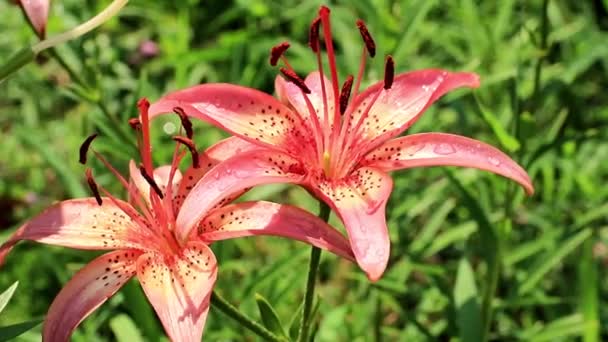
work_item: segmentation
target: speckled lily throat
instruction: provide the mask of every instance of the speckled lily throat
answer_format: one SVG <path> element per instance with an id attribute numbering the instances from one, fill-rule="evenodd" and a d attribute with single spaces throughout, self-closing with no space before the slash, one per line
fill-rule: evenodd
<path id="1" fill-rule="evenodd" d="M 525 171 L 501 151 L 482 142 L 461 136 L 441 133 L 425 133 L 398 137 L 418 119 L 429 106 L 450 90 L 463 87 L 479 87 L 479 79 L 476 74 L 435 69 L 418 70 L 395 75 L 393 58 L 386 57 L 384 79 L 361 91 L 367 59 L 376 55 L 376 45 L 364 22 L 358 19 L 355 23 L 363 39 L 361 62 L 356 76 L 347 76 L 340 84 L 336 63 L 336 55 L 331 34 L 330 10 L 323 5 L 309 28 L 309 44 L 319 68 L 304 79 L 299 77 L 285 56 L 289 43 L 280 43 L 271 50 L 270 65 L 283 64 L 275 81 L 276 98 L 257 90 L 232 84 L 204 84 L 169 93 L 150 106 L 151 117 L 181 108 L 185 114 L 215 124 L 252 145 L 251 151 L 241 154 L 238 160 L 225 161 L 224 170 L 237 170 L 248 175 L 247 186 L 277 182 L 300 184 L 321 200 L 329 204 L 342 220 L 358 263 L 371 280 L 377 280 L 385 270 L 389 258 L 390 244 L 385 217 L 385 206 L 392 190 L 392 179 L 387 173 L 394 170 L 439 165 L 465 166 L 487 170 L 519 182 L 530 194 L 534 189 Z M 196 227 L 197 218 L 177 219 L 178 235 L 185 236 Z M 232 183 L 224 182 L 225 186 L 235 190 L 245 185 L 235 177 Z M 201 180 L 192 191 L 197 192 L 213 186 Z M 326 51 L 328 71 L 325 73 L 321 46 L 323 40 Z M 194 197 L 184 202 L 184 207 L 199 207 Z"/>
<path id="2" fill-rule="evenodd" d="M 302 241 L 333 252 L 350 260 L 354 258 L 348 242 L 342 235 L 315 216 L 295 207 L 262 201 L 227 204 L 236 196 L 243 192 L 246 187 L 231 191 L 223 185 L 224 180 L 216 171 L 226 159 L 235 158 L 248 148 L 241 139 L 231 138 L 219 142 L 202 153 L 197 151 L 191 139 L 192 129 L 188 117 L 178 111 L 186 135 L 173 138 L 178 142 L 170 165 L 153 168 L 149 131 L 148 102 L 142 99 L 139 103 L 140 119 L 130 120 L 131 126 L 137 130 L 142 164 L 138 167 L 131 161 L 129 181 L 121 176 L 104 157 L 90 148 L 95 135 L 88 137 L 80 148 L 80 162 L 86 163 L 89 149 L 113 173 L 129 195 L 129 202 L 122 201 L 94 181 L 91 169 L 86 169 L 87 181 L 95 197 L 68 200 L 55 204 L 39 215 L 23 224 L 0 248 L 0 265 L 13 247 L 20 239 L 81 249 L 98 250 L 112 250 L 95 259 L 78 272 L 60 292 L 50 307 L 43 329 L 43 341 L 68 341 L 72 332 L 81 321 L 122 287 L 131 277 L 136 276 L 172 341 L 200 341 L 209 307 L 210 296 L 217 276 L 217 262 L 208 244 L 218 240 L 255 235 L 274 235 Z M 203 179 L 211 179 L 212 188 L 195 194 L 203 197 L 217 197 L 213 208 L 183 210 L 182 202 L 187 201 L 195 184 Z M 176 236 L 178 217 L 198 216 L 197 229 L 184 238 Z M 192 156 L 192 165 L 182 174 L 177 167 L 188 150 Z"/>

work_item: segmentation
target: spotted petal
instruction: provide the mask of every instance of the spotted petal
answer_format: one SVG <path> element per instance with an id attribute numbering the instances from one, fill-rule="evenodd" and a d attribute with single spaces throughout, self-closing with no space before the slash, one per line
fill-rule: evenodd
<path id="1" fill-rule="evenodd" d="M 190 167 L 186 170 L 179 186 L 179 190 L 174 199 L 174 207 L 179 208 L 190 191 L 196 184 L 208 171 L 221 162 L 239 154 L 254 150 L 263 149 L 265 148 L 236 137 L 231 137 L 220 141 L 212 146 L 202 153 L 199 154 L 199 168 Z M 237 197 L 243 193 L 233 195 Z"/>
<path id="2" fill-rule="evenodd" d="M 218 205 L 222 205 L 239 193 L 248 188 L 258 185 L 276 183 L 298 183 L 302 181 L 304 172 L 299 162 L 287 155 L 269 150 L 256 150 L 240 154 L 221 163 L 204 176 L 190 192 L 186 198 L 179 212 L 176 222 L 176 232 L 179 239 L 184 242 L 192 230 L 211 209 Z"/>
<path id="3" fill-rule="evenodd" d="M 348 259 L 353 260 L 352 252 L 348 241 L 336 230 L 319 218 L 301 209 L 292 206 L 260 201 L 233 204 L 221 207 L 211 212 L 200 224 L 198 230 L 198 236 L 203 240 L 208 242 L 253 235 L 266 235 L 286 237 L 299 240 L 330 251 Z"/>
<path id="4" fill-rule="evenodd" d="M 97 258 L 76 273 L 60 292 L 51 305 L 43 329 L 43 341 L 68 341 L 73 331 L 78 325 L 83 320 L 92 312 L 120 289 L 133 275 L 136 269 L 136 260 L 142 252 L 135 250 L 123 250 L 107 253 Z"/>
<path id="5" fill-rule="evenodd" d="M 441 133 L 420 133 L 390 140 L 369 153 L 361 164 L 387 171 L 416 167 L 435 166 L 458 166 L 478 168 L 498 174 L 520 183 L 529 195 L 534 192 L 532 183 L 526 171 L 508 156 L 499 150 L 480 141 L 461 136 Z"/>
<path id="6" fill-rule="evenodd" d="M 254 143 L 277 148 L 285 151 L 298 152 L 307 144 L 315 142 L 300 117 L 286 106 L 269 95 L 254 89 L 228 84 L 203 84 L 168 94 L 160 99 L 150 107 L 149 114 L 153 117 L 163 113 L 171 112 L 174 107 L 181 107 L 187 115 L 209 122 L 220 127 L 237 136 Z"/>
<path id="7" fill-rule="evenodd" d="M 103 205 L 99 206 L 94 198 L 86 198 L 63 201 L 52 206 L 36 217 L 28 221 L 15 232 L 0 248 L 0 265 L 16 243 L 22 240 L 31 240 L 43 243 L 80 249 L 97 250 L 105 250 L 121 248 L 143 248 L 151 242 L 144 242 L 146 235 L 139 225 L 135 222 L 107 198 L 104 198 Z M 131 208 L 127 203 L 117 200 L 125 206 Z"/>
<path id="8" fill-rule="evenodd" d="M 150 253 L 141 256 L 137 263 L 137 275 L 147 297 L 154 308 L 164 327 L 167 334 L 172 341 L 199 342 L 201 339 L 209 307 L 210 296 L 217 276 L 217 266 L 215 257 L 210 249 L 204 244 L 200 242 L 190 242 L 179 255 L 164 256 L 160 254 Z"/>
<path id="9" fill-rule="evenodd" d="M 390 252 L 390 243 L 385 216 L 385 207 L 393 185 L 392 180 L 387 174 L 376 169 L 364 167 L 356 170 L 344 183 L 321 183 L 316 191 L 321 198 L 329 204 L 342 220 L 347 231 L 352 249 L 359 266 L 365 271 L 369 279 L 373 281 L 378 280 L 383 273 L 387 265 Z"/>
<path id="10" fill-rule="evenodd" d="M 352 118 L 351 122 L 354 126 L 359 120 L 377 93 L 382 92 L 371 108 L 368 115 L 363 117 L 360 128 L 355 132 L 355 139 L 359 141 L 358 146 L 364 146 L 371 149 L 392 137 L 397 136 L 413 124 L 428 107 L 444 94 L 451 90 L 461 87 L 479 87 L 479 79 L 477 75 L 472 73 L 454 73 L 443 70 L 433 69 L 426 69 L 401 74 L 395 77 L 392 87 L 388 90 L 383 90 L 384 82 L 377 83 L 368 88 L 355 99 L 352 105 Z"/>
<path id="11" fill-rule="evenodd" d="M 282 76 L 277 76 L 275 80 L 275 89 L 279 97 L 283 102 L 288 103 L 294 108 L 307 123 L 310 128 L 314 127 L 310 117 L 310 113 L 301 90 L 298 86 L 290 82 L 285 81 Z M 316 71 L 311 73 L 306 77 L 305 82 L 311 93 L 307 95 L 314 109 L 319 121 L 323 128 L 324 118 L 324 107 L 321 77 L 320 73 Z M 334 112 L 334 98 L 331 83 L 325 76 L 322 76 L 323 82 L 327 99 L 328 113 L 328 121 L 330 125 L 333 124 Z"/>

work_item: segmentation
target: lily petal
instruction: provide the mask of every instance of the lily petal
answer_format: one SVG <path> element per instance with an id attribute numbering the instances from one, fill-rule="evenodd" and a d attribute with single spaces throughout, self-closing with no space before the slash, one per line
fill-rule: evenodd
<path id="1" fill-rule="evenodd" d="M 210 249 L 204 244 L 200 242 L 189 242 L 179 256 L 164 256 L 160 254 L 150 253 L 141 256 L 137 263 L 137 276 L 146 295 L 154 308 L 164 327 L 166 332 L 172 341 L 199 342 L 201 339 L 210 303 L 210 296 L 217 277 L 217 266 L 215 257 Z"/>
<path id="2" fill-rule="evenodd" d="M 453 72 L 435 69 L 427 69 L 409 72 L 396 76 L 391 88 L 387 90 L 383 90 L 384 82 L 379 82 L 369 87 L 354 100 L 352 113 L 353 117 L 351 122 L 356 123 L 364 112 L 369 104 L 378 92 L 382 92 L 363 121 L 359 129 L 356 133 L 356 139 L 359 139 L 359 146 L 365 146 L 370 149 L 401 133 L 411 126 L 429 106 L 445 93 L 458 87 L 470 87 L 474 88 L 479 86 L 479 76 L 473 73 Z"/>
<path id="3" fill-rule="evenodd" d="M 291 104 L 304 120 L 311 129 L 315 126 L 311 121 L 310 114 L 302 92 L 299 87 L 292 83 L 285 81 L 283 77 L 279 75 L 275 78 L 275 89 L 280 99 L 287 103 Z M 319 122 L 323 125 L 324 119 L 324 105 L 321 79 L 319 71 L 311 72 L 306 78 L 305 83 L 312 93 L 307 95 L 316 113 Z M 334 95 L 332 89 L 331 82 L 323 75 L 323 82 L 325 85 L 325 92 L 327 97 L 328 115 L 329 124 L 332 125 L 334 116 Z"/>
<path id="4" fill-rule="evenodd" d="M 420 133 L 390 140 L 369 153 L 361 164 L 387 171 L 416 167 L 437 166 L 456 166 L 471 167 L 492 172 L 518 182 L 530 196 L 534 191 L 532 182 L 525 170 L 507 155 L 496 148 L 482 142 L 462 136 L 442 133 Z"/>
<path id="5" fill-rule="evenodd" d="M 315 192 L 327 203 L 331 206 L 342 220 L 347 231 L 351 246 L 359 266 L 364 270 L 370 280 L 375 281 L 381 277 L 387 265 L 390 252 L 390 243 L 385 216 L 385 208 L 392 189 L 392 179 L 385 173 L 376 169 L 363 167 L 356 170 L 344 184 L 321 183 Z"/>
<path id="6" fill-rule="evenodd" d="M 120 250 L 105 254 L 93 260 L 73 276 L 71 280 L 67 283 L 54 300 L 48 312 L 43 329 L 43 341 L 68 341 L 74 329 L 92 312 L 118 291 L 134 274 L 136 270 L 136 261 L 142 252 L 135 250 Z"/>
<path id="7" fill-rule="evenodd" d="M 303 123 L 299 115 L 271 96 L 255 89 L 228 84 L 204 84 L 167 94 L 149 107 L 149 114 L 153 117 L 163 113 L 172 112 L 174 107 L 181 107 L 187 115 L 209 122 L 220 127 L 233 134 L 253 143 L 277 148 L 284 151 L 298 152 L 302 150 L 303 144 L 313 143 L 314 141 L 309 131 Z"/>
<path id="8" fill-rule="evenodd" d="M 198 228 L 198 236 L 203 240 L 209 242 L 233 238 L 256 235 L 263 235 L 278 236 L 296 239 L 327 250 L 353 261 L 354 259 L 349 243 L 339 232 L 322 220 L 304 210 L 291 206 L 262 201 L 255 201 L 227 205 L 212 211 L 201 223 Z"/>
<path id="9" fill-rule="evenodd" d="M 139 225 L 128 216 L 108 198 L 104 198 L 103 205 L 99 206 L 94 198 L 86 198 L 63 201 L 52 206 L 36 217 L 28 221 L 17 230 L 0 248 L 0 264 L 2 264 L 6 256 L 17 242 L 24 240 L 31 240 L 42 243 L 81 249 L 96 250 L 107 250 L 121 248 L 145 248 L 148 237 Z M 126 203 L 118 200 L 126 206 L 132 208 Z"/>
<path id="10" fill-rule="evenodd" d="M 199 154 L 199 168 L 190 167 L 184 172 L 184 176 L 180 182 L 178 191 L 174 199 L 174 207 L 179 208 L 191 190 L 196 184 L 208 171 L 221 162 L 239 154 L 254 150 L 266 149 L 237 137 L 231 137 L 220 141 L 209 148 L 204 152 Z M 236 197 L 240 196 L 242 193 L 233 195 Z"/>
<path id="11" fill-rule="evenodd" d="M 34 28 L 37 34 L 40 39 L 44 39 L 46 34 L 46 24 L 47 24 L 50 0 L 20 0 L 21 5 L 25 13 L 27 18 L 31 24 Z"/>
<path id="12" fill-rule="evenodd" d="M 176 222 L 176 233 L 179 240 L 186 241 L 190 233 L 210 210 L 218 205 L 222 205 L 233 199 L 235 194 L 240 193 L 244 190 L 257 185 L 276 183 L 300 183 L 303 178 L 304 170 L 298 161 L 288 155 L 265 149 L 242 153 L 219 164 L 202 177 L 186 198 L 179 212 Z"/>

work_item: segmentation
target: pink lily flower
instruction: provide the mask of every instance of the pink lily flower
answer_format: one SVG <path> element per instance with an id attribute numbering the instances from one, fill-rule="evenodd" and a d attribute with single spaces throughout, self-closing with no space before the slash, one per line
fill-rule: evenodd
<path id="1" fill-rule="evenodd" d="M 46 34 L 46 24 L 47 24 L 49 8 L 50 4 L 50 0 L 20 0 L 19 2 L 22 8 L 25 13 L 27 18 L 35 30 L 37 34 L 40 39 L 44 39 Z"/>
<path id="2" fill-rule="evenodd" d="M 208 245 L 217 240 L 256 235 L 273 235 L 296 239 L 330 251 L 354 261 L 347 239 L 320 219 L 299 208 L 262 201 L 227 204 L 231 198 L 222 199 L 221 204 L 201 215 L 196 230 L 185 240 L 175 239 L 175 217 L 182 214 L 181 203 L 188 200 L 190 188 L 205 174 L 223 160 L 233 155 L 243 147 L 235 138 L 225 139 L 199 155 L 189 138 L 178 136 L 176 140 L 190 149 L 194 164 L 183 174 L 176 168 L 184 154 L 176 147 L 172 164 L 153 169 L 149 139 L 148 102 L 140 101 L 141 121 L 131 121 L 142 133 L 140 143 L 143 165 L 138 169 L 132 161 L 130 168 L 130 182 L 126 181 L 99 153 L 94 153 L 116 176 L 129 194 L 130 201 L 126 202 L 114 197 L 92 179 L 91 169 L 87 169 L 87 179 L 95 197 L 69 200 L 54 205 L 19 228 L 13 236 L 0 247 L 0 264 L 18 241 L 28 240 L 86 250 L 113 250 L 96 258 L 77 273 L 60 292 L 50 307 L 43 329 L 43 341 L 68 341 L 71 334 L 80 322 L 121 288 L 131 277 L 136 276 L 172 341 L 200 341 L 209 308 L 210 297 L 217 275 L 217 260 Z M 81 146 L 81 162 L 86 162 L 86 154 L 94 134 Z M 183 116 L 185 129 L 191 137 L 191 131 L 187 118 Z"/>
<path id="3" fill-rule="evenodd" d="M 418 167 L 442 165 L 471 167 L 489 171 L 519 182 L 529 194 L 533 193 L 533 186 L 527 173 L 503 152 L 482 142 L 461 136 L 441 133 L 425 133 L 397 137 L 414 123 L 430 105 L 450 90 L 461 87 L 479 87 L 479 79 L 476 74 L 435 69 L 413 71 L 394 76 L 394 65 L 391 57 L 387 56 L 384 80 L 358 93 L 367 57 L 375 55 L 375 44 L 364 23 L 358 19 L 357 24 L 365 44 L 354 88 L 352 75 L 347 77 L 340 91 L 328 8 L 322 6 L 310 29 L 309 44 L 318 61 L 318 70 L 301 80 L 283 55 L 289 44 L 284 42 L 271 49 L 271 65 L 282 60 L 285 67 L 280 69 L 285 78 L 278 76 L 274 84 L 278 99 L 257 90 L 230 84 L 203 84 L 168 94 L 151 105 L 150 112 L 152 117 L 180 107 L 187 115 L 212 123 L 259 148 L 224 163 L 224 171 L 239 170 L 248 175 L 245 182 L 234 175 L 224 178 L 224 187 L 233 191 L 263 183 L 282 182 L 299 184 L 330 205 L 343 222 L 357 261 L 370 280 L 377 280 L 384 273 L 389 257 L 390 244 L 385 217 L 385 207 L 393 186 L 389 171 Z M 177 216 L 176 229 L 178 239 L 187 237 L 200 218 L 191 209 L 199 206 L 202 192 L 207 194 L 213 179 L 209 178 L 200 180 L 184 204 L 186 214 Z M 320 49 L 319 30 L 322 26 L 331 80 L 325 77 Z M 211 206 L 215 201 L 209 201 L 204 205 Z"/>

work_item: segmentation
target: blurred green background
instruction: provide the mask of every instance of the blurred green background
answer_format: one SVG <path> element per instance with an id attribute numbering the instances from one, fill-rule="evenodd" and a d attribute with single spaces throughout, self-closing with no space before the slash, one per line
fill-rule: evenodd
<path id="1" fill-rule="evenodd" d="M 384 54 L 393 54 L 398 72 L 431 67 L 478 72 L 483 83 L 479 89 L 454 91 L 435 104 L 408 132 L 442 131 L 474 137 L 501 148 L 528 169 L 538 192 L 530 198 L 506 179 L 480 171 L 454 168 L 415 169 L 395 173 L 395 187 L 387 212 L 392 243 L 390 267 L 382 280 L 372 285 L 356 266 L 324 252 L 318 289 L 320 300 L 315 336 L 317 341 L 477 341 L 484 336 L 493 341 L 599 341 L 608 338 L 608 293 L 605 268 L 608 263 L 608 102 L 608 1 L 549 0 L 455 1 L 425 0 L 413 1 L 364 0 L 355 2 L 335 1 L 331 5 L 340 76 L 356 73 L 362 46 L 354 21 L 364 18 L 378 46 L 378 57 L 368 64 L 364 85 L 382 79 Z M 0 85 L 0 241 L 4 241 L 17 226 L 55 201 L 88 195 L 82 166 L 77 163 L 79 143 L 93 131 L 102 134 L 94 146 L 125 174 L 129 159 L 135 156 L 134 137 L 125 121 L 135 115 L 135 101 L 143 95 L 153 100 L 168 91 L 204 82 L 229 82 L 271 91 L 276 70 L 268 65 L 268 51 L 274 44 L 288 39 L 293 44 L 287 56 L 301 76 L 314 69 L 317 61 L 307 47 L 308 27 L 321 1 L 133 1 L 114 19 L 82 38 L 57 48 L 54 54 L 45 54 Z M 259 293 L 272 303 L 287 328 L 303 297 L 309 247 L 302 244 L 273 238 L 249 238 L 213 244 L 221 268 L 216 289 L 245 312 L 259 319 L 254 294 Z M 0 316 L 0 326 L 41 318 L 62 285 L 95 254 L 22 242 L 0 270 L 0 292 L 19 279 L 18 291 Z M 161 341 L 167 338 L 137 283 L 133 281 L 80 325 L 73 341 Z M 0 1 L 0 63 L 20 48 L 37 40 L 13 1 Z M 47 29 L 50 35 L 70 29 L 103 9 L 109 1 L 54 0 Z M 205 331 L 207 341 L 254 341 L 258 338 L 212 307 Z M 301 188 L 278 185 L 256 189 L 246 196 L 250 199 L 272 199 L 316 211 L 315 201 Z M 154 122 L 155 163 L 168 163 L 174 146 L 171 139 L 177 120 L 168 116 Z M 201 148 L 226 135 L 206 125 L 196 122 L 195 140 Z M 119 189 L 109 172 L 96 164 L 97 181 L 111 189 Z M 40 326 L 18 338 L 23 341 L 40 341 Z"/>

